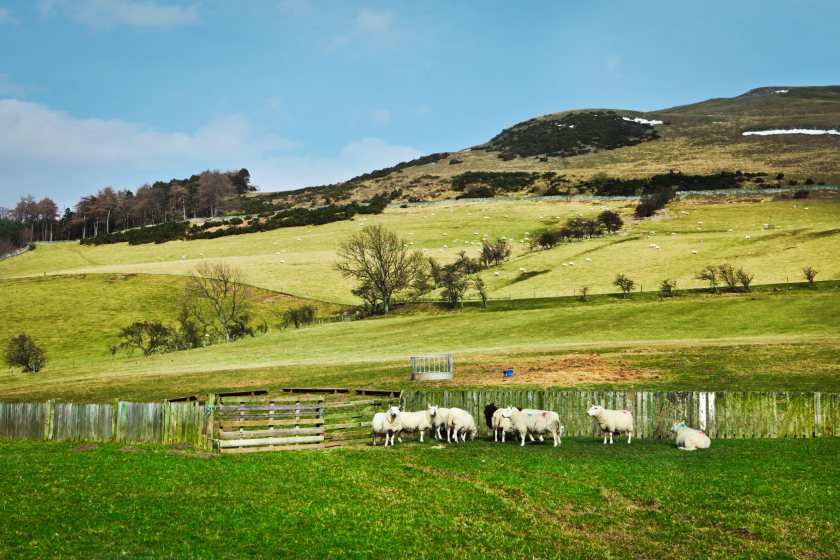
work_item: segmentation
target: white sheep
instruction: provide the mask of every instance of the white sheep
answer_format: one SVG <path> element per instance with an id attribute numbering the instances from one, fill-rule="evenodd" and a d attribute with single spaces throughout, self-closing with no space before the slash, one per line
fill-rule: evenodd
<path id="1" fill-rule="evenodd" d="M 402 432 L 411 433 L 415 433 L 419 432 L 420 436 L 420 441 L 422 444 L 424 437 L 424 433 L 427 429 L 431 434 L 432 426 L 432 418 L 428 409 L 424 411 L 410 412 L 401 412 L 399 416 Z"/>
<path id="2" fill-rule="evenodd" d="M 520 446 L 524 446 L 525 442 L 526 436 L 534 434 L 542 435 L 548 433 L 552 434 L 554 438 L 554 447 L 560 445 L 564 427 L 560 422 L 559 416 L 556 412 L 540 410 L 530 409 L 517 410 L 512 407 L 508 407 L 502 412 L 502 417 L 510 419 L 512 430 L 521 440 Z"/>
<path id="3" fill-rule="evenodd" d="M 675 434 L 676 446 L 681 450 L 685 450 L 692 451 L 698 449 L 708 449 L 711 444 L 710 438 L 702 431 L 690 428 L 686 426 L 685 422 L 672 424 L 670 431 Z"/>
<path id="4" fill-rule="evenodd" d="M 477 426 L 473 417 L 469 412 L 459 408 L 450 408 L 446 423 L 447 431 L 447 442 L 451 442 L 450 435 L 457 444 L 459 435 L 461 436 L 461 441 L 465 443 L 468 432 L 470 436 L 470 439 L 474 439 L 477 434 Z"/>
<path id="5" fill-rule="evenodd" d="M 390 445 L 394 446 L 394 437 L 399 435 L 402 428 L 400 420 L 401 413 L 398 406 L 391 406 L 387 412 L 380 412 L 375 414 L 372 420 L 371 427 L 371 431 L 373 439 L 373 445 L 376 446 L 376 436 L 384 436 L 384 445 L 387 446 L 390 438 Z"/>
<path id="6" fill-rule="evenodd" d="M 441 433 L 441 428 L 447 429 L 447 439 L 449 435 L 447 426 L 446 427 L 450 409 L 436 406 L 437 405 L 428 405 L 428 411 L 432 421 L 432 425 L 434 430 L 434 434 L 437 439 L 443 439 Z"/>
<path id="7" fill-rule="evenodd" d="M 626 410 L 610 410 L 597 405 L 591 407 L 587 413 L 591 417 L 595 418 L 604 434 L 604 444 L 607 444 L 607 437 L 609 434 L 609 443 L 613 445 L 613 434 L 619 435 L 623 433 L 628 433 L 628 439 L 627 443 L 630 444 L 633 430 L 633 421 L 632 414 Z"/>

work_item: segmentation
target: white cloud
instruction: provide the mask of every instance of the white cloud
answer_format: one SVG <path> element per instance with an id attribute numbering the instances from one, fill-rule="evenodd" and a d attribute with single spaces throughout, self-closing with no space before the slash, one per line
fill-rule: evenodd
<path id="1" fill-rule="evenodd" d="M 134 188 L 146 182 L 186 176 L 207 169 L 249 168 L 255 183 L 265 191 L 287 189 L 346 180 L 356 175 L 418 157 L 422 153 L 412 147 L 393 145 L 379 138 L 367 138 L 349 143 L 333 156 L 321 157 L 301 153 L 303 146 L 259 127 L 246 117 L 238 114 L 215 120 L 192 132 L 162 131 L 142 124 L 118 120 L 82 119 L 37 103 L 17 100 L 0 100 L 0 167 L 4 173 L 3 186 L 0 190 L 0 206 L 12 206 L 21 195 L 30 193 L 38 198 L 51 195 L 60 205 L 71 205 L 81 197 L 107 185 L 122 188 Z"/>
<path id="2" fill-rule="evenodd" d="M 146 0 L 83 0 L 75 2 L 64 0 L 44 0 L 38 4 L 38 8 L 42 16 L 48 17 L 58 13 L 69 16 L 75 22 L 94 30 L 105 30 L 121 26 L 165 29 L 193 25 L 199 22 L 198 3 L 188 6 L 168 5 Z"/>
<path id="3" fill-rule="evenodd" d="M 6 8 L 0 8 L 0 24 L 9 24 L 14 25 L 18 23 L 18 21 L 13 14 L 12 11 Z"/>
<path id="4" fill-rule="evenodd" d="M 375 123 L 385 124 L 391 121 L 391 112 L 386 109 L 378 109 L 372 112 L 372 118 Z"/>
<path id="5" fill-rule="evenodd" d="M 335 50 L 357 42 L 374 43 L 391 47 L 396 41 L 396 34 L 393 29 L 395 18 L 394 14 L 389 11 L 382 12 L 366 9 L 358 13 L 349 31 L 333 38 L 327 45 L 327 50 Z"/>

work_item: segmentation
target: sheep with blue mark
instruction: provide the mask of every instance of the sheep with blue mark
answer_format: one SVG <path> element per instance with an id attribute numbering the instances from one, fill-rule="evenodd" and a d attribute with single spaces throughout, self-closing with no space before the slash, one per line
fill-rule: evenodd
<path id="1" fill-rule="evenodd" d="M 683 450 L 692 451 L 698 449 L 708 449 L 711 444 L 710 438 L 702 431 L 691 428 L 686 426 L 685 422 L 680 422 L 672 425 L 670 430 L 675 436 L 675 442 L 678 449 Z"/>

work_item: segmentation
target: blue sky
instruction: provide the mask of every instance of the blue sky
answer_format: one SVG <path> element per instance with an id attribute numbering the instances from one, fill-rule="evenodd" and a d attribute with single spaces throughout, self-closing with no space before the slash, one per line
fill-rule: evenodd
<path id="1" fill-rule="evenodd" d="M 536 115 L 585 106 L 651 110 L 712 98 L 733 96 L 758 87 L 840 84 L 840 1 L 715 0 L 492 2 L 422 1 L 402 2 L 195 0 L 0 0 L 0 206 L 13 206 L 21 195 L 50 196 L 64 206 L 105 186 L 134 189 L 144 183 L 191 175 L 204 169 L 247 169 L 264 192 L 332 182 L 431 152 L 459 149 L 484 142 L 503 128 Z"/>

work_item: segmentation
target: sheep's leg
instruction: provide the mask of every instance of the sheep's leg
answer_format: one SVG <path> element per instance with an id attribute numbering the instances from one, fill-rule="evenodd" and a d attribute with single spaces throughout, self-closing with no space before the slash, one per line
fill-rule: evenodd
<path id="1" fill-rule="evenodd" d="M 629 444 L 631 443 L 632 433 L 633 432 L 628 432 L 628 439 L 627 443 Z"/>
<path id="2" fill-rule="evenodd" d="M 501 431 L 502 434 L 501 439 L 502 443 L 505 443 L 506 436 L 506 432 L 503 428 Z"/>
<path id="3" fill-rule="evenodd" d="M 525 444 L 526 439 L 526 435 L 524 434 L 522 434 L 521 437 L 521 442 L 520 447 L 524 446 Z"/>
<path id="4" fill-rule="evenodd" d="M 613 432 L 609 432 L 610 445 L 613 445 L 614 441 L 613 440 Z"/>
<path id="5" fill-rule="evenodd" d="M 536 441 L 535 440 L 532 434 L 529 433 L 528 436 L 530 439 L 530 440 L 532 443 Z"/>
<path id="6" fill-rule="evenodd" d="M 603 444 L 607 444 L 607 432 L 604 432 L 604 439 Z"/>
<path id="7" fill-rule="evenodd" d="M 553 432 L 554 442 L 553 447 L 557 447 L 558 445 L 558 441 L 557 432 Z"/>
<path id="8" fill-rule="evenodd" d="M 544 442 L 544 438 L 542 434 L 540 434 L 539 437 L 540 442 Z"/>
<path id="9" fill-rule="evenodd" d="M 423 443 L 424 434 L 424 430 L 420 430 L 420 442 Z"/>
<path id="10" fill-rule="evenodd" d="M 372 434 L 373 446 L 376 446 L 376 434 L 374 433 Z"/>

